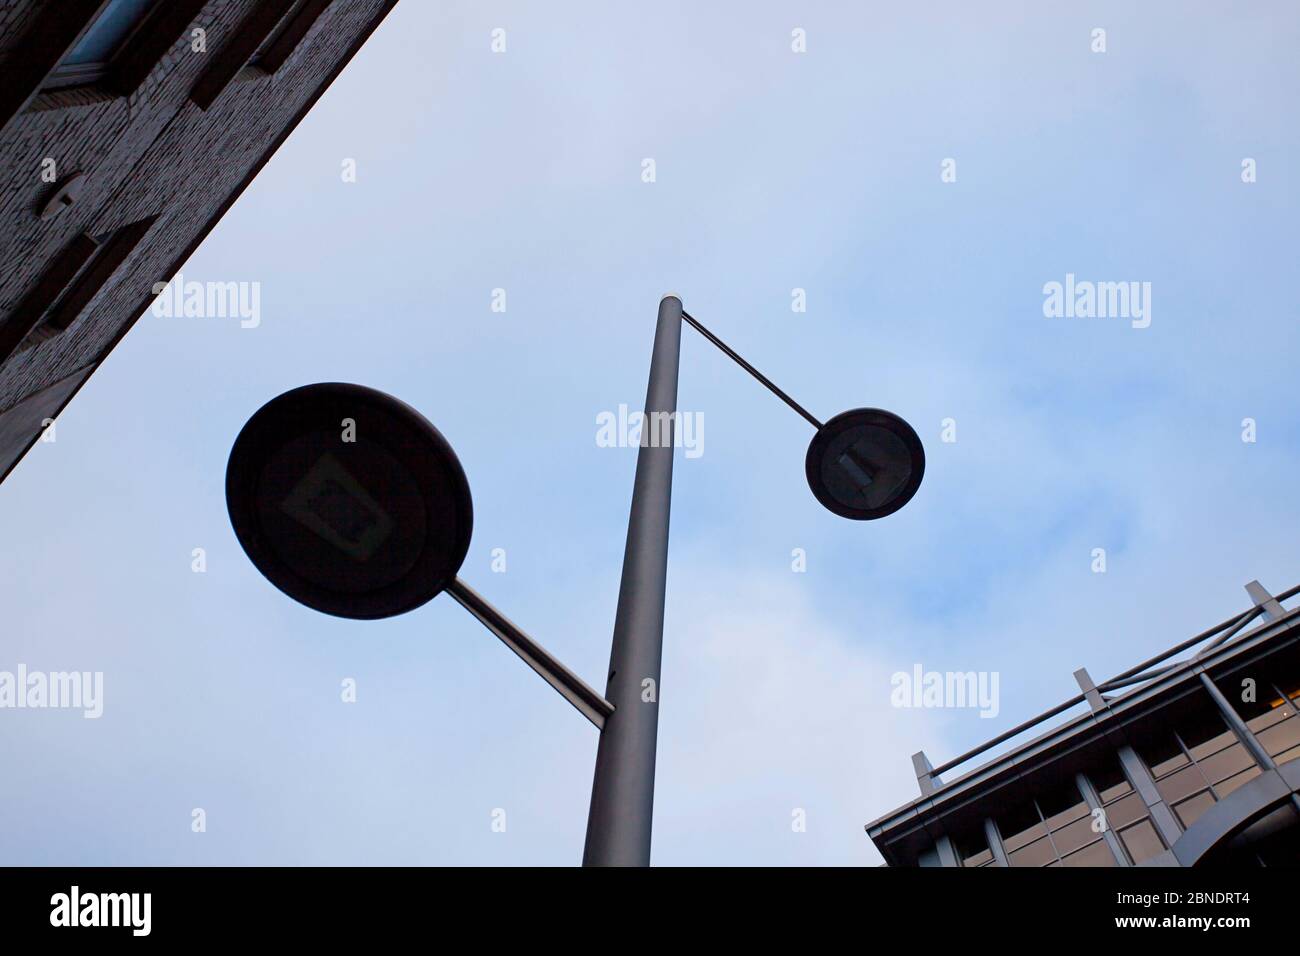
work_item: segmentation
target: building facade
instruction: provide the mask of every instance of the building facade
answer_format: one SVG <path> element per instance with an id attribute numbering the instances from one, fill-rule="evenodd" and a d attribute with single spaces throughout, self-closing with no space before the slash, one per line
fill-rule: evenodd
<path id="1" fill-rule="evenodd" d="M 1180 866 L 1211 865 L 1280 866 L 1300 864 L 1300 608 L 1283 606 L 1300 592 L 1299 586 L 1274 597 L 1255 581 L 1246 586 L 1254 607 L 1098 685 L 1084 669 L 1075 672 L 1079 695 L 937 768 L 921 752 L 913 756 L 920 797 L 867 825 L 866 830 L 889 866 Z M 1085 711 L 972 769 L 961 770 L 983 755 L 1078 708 Z"/>
<path id="2" fill-rule="evenodd" d="M 154 299 L 156 286 L 172 277 L 397 2 L 391 0 L 5 0 L 0 3 L 0 257 L 0 481 L 7 475 Z"/>

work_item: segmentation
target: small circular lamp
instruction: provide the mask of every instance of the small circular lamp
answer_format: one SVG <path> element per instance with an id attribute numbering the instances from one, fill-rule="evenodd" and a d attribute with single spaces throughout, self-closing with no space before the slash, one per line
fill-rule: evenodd
<path id="1" fill-rule="evenodd" d="M 925 469 L 924 451 L 919 437 L 907 422 L 891 412 L 872 408 L 860 408 L 841 413 L 823 424 L 810 443 L 805 460 L 806 476 L 813 494 L 822 505 L 835 514 L 857 520 L 872 520 L 891 514 L 907 504 L 919 488 Z"/>

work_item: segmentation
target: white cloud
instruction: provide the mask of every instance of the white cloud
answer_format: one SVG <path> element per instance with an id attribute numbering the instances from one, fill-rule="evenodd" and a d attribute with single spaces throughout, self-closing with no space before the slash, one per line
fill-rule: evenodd
<path id="1" fill-rule="evenodd" d="M 862 825 L 918 794 L 907 753 L 937 746 L 936 715 L 890 707 L 890 677 L 895 669 L 865 633 L 827 618 L 814 607 L 802 575 L 724 570 L 719 563 L 672 562 L 660 733 L 655 860 L 663 864 L 790 863 L 799 864 L 880 862 Z M 792 832 L 792 811 L 807 811 L 807 832 Z"/>

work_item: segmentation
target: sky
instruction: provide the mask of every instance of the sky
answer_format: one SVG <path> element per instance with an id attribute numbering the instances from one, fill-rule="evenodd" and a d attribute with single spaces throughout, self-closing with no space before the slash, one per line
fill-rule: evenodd
<path id="1" fill-rule="evenodd" d="M 878 522 L 848 522 L 820 508 L 803 477 L 811 428 L 689 328 L 683 331 L 679 408 L 705 421 L 701 454 L 675 458 L 653 859 L 659 865 L 877 865 L 864 825 L 917 796 L 911 754 L 940 763 L 1077 693 L 1072 671 L 1085 666 L 1098 682 L 1250 606 L 1243 585 L 1256 578 L 1275 594 L 1300 582 L 1295 484 L 1300 448 L 1294 365 L 1300 331 L 1294 281 L 1300 8 L 1280 2 L 1019 3 L 402 2 L 181 271 L 187 281 L 259 283 L 260 319 L 144 316 L 58 420 L 56 441 L 38 444 L 0 489 L 5 619 L 0 670 L 103 672 L 103 711 L 0 709 L 5 863 L 54 865 L 335 864 L 573 865 L 581 859 L 597 731 L 446 595 L 403 617 L 368 623 L 327 617 L 292 602 L 258 575 L 232 535 L 223 498 L 226 456 L 244 421 L 269 398 L 310 381 L 350 381 L 388 391 L 424 412 L 456 448 L 474 492 L 475 533 L 461 576 L 598 689 L 608 660 L 636 451 L 597 444 L 598 415 L 643 402 L 658 299 L 667 292 L 817 416 L 873 405 L 906 417 L 926 445 L 926 478 L 912 503 Z M 997 716 L 968 707 L 896 707 L 893 674 L 921 670 L 998 675 Z M 1045 285 L 1075 281 L 1139 283 L 1146 318 L 1045 315 Z"/>

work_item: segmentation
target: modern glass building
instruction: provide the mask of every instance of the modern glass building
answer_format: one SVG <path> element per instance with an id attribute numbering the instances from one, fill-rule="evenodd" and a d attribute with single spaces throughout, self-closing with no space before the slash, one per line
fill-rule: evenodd
<path id="1" fill-rule="evenodd" d="M 1082 668 L 1074 674 L 1081 693 L 1053 709 L 936 768 L 922 752 L 913 756 L 921 795 L 866 826 L 868 833 L 889 866 L 1176 866 L 1219 865 L 1274 866 L 1300 863 L 1300 608 L 1285 608 L 1300 586 L 1275 596 L 1254 581 L 1246 586 L 1254 607 L 1098 685 Z M 974 760 L 1083 705 L 1085 711 L 975 767 Z"/>

